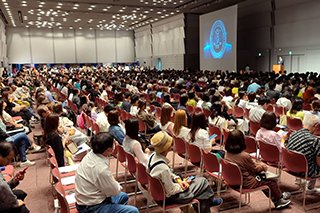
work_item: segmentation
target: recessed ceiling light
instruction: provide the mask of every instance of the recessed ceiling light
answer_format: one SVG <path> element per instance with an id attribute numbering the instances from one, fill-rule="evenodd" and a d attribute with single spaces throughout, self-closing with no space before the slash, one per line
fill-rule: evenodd
<path id="1" fill-rule="evenodd" d="M 97 6 L 95 5 L 91 5 L 92 8 L 95 8 Z"/>

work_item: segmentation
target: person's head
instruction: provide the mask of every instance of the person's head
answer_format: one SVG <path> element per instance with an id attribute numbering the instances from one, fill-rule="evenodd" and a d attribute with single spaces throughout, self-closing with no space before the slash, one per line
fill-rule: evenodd
<path id="1" fill-rule="evenodd" d="M 195 135 L 197 130 L 200 129 L 206 129 L 208 126 L 208 122 L 204 113 L 202 112 L 197 112 L 193 114 L 191 122 L 191 131 L 190 129 L 191 140 L 192 142 L 195 141 Z"/>
<path id="2" fill-rule="evenodd" d="M 55 113 L 59 115 L 61 115 L 63 113 L 63 109 L 62 104 L 61 102 L 56 102 L 53 106 L 53 113 Z"/>
<path id="3" fill-rule="evenodd" d="M 37 109 L 37 111 L 38 115 L 42 118 L 46 118 L 50 113 L 50 112 L 49 108 L 45 105 L 40 105 Z"/>
<path id="4" fill-rule="evenodd" d="M 237 130 L 230 131 L 228 137 L 225 143 L 225 148 L 228 153 L 234 154 L 238 154 L 245 150 L 246 148 L 245 140 L 244 135 L 241 131 Z"/>
<path id="5" fill-rule="evenodd" d="M 263 115 L 260 121 L 260 127 L 262 127 L 268 130 L 273 130 L 277 123 L 276 118 L 276 117 L 275 113 L 266 111 Z"/>
<path id="6" fill-rule="evenodd" d="M 133 118 L 132 118 L 130 119 L 129 119 L 125 121 L 125 125 L 126 135 L 128 136 L 132 139 L 138 140 L 139 142 L 139 135 L 138 137 L 139 129 L 139 121 L 137 119 Z"/>
<path id="7" fill-rule="evenodd" d="M 59 126 L 59 116 L 60 115 L 52 113 L 54 114 L 50 114 L 46 117 L 44 129 L 45 136 L 46 136 L 51 133 L 55 131 L 57 131 L 57 130 Z"/>
<path id="8" fill-rule="evenodd" d="M 183 93 L 180 97 L 180 105 L 182 106 L 186 106 L 186 104 L 188 101 L 188 95 L 184 93 L 184 95 Z"/>
<path id="9" fill-rule="evenodd" d="M 172 144 L 173 140 L 171 136 L 169 135 L 164 131 L 159 131 L 152 137 L 150 141 L 154 149 L 157 154 L 162 154 L 160 155 L 166 156 L 167 154 L 171 149 Z"/>
<path id="10" fill-rule="evenodd" d="M 115 109 L 114 108 L 112 105 L 109 104 L 105 106 L 103 111 L 104 111 L 105 114 L 107 114 L 111 111 Z"/>
<path id="11" fill-rule="evenodd" d="M 258 99 L 258 104 L 264 108 L 266 108 L 269 103 L 271 103 L 270 98 L 266 96 L 263 96 Z"/>
<path id="12" fill-rule="evenodd" d="M 315 130 L 316 126 L 320 121 L 318 116 L 314 114 L 305 114 L 303 121 L 303 128 L 308 129 L 312 134 Z"/>
<path id="13" fill-rule="evenodd" d="M 139 95 L 135 94 L 131 97 L 131 104 L 137 106 L 138 104 L 139 99 Z"/>
<path id="14" fill-rule="evenodd" d="M 3 112 L 6 106 L 6 103 L 2 100 L 0 100 L 0 116 L 4 115 L 3 114 Z"/>
<path id="15" fill-rule="evenodd" d="M 14 148 L 12 144 L 8 142 L 0 142 L 0 166 L 4 166 L 9 165 L 12 161 L 15 155 L 15 153 Z"/>
<path id="16" fill-rule="evenodd" d="M 138 101 L 138 106 L 139 110 L 145 110 L 146 108 L 146 101 L 143 99 L 142 99 Z"/>
<path id="17" fill-rule="evenodd" d="M 173 111 L 173 107 L 171 105 L 165 104 L 164 104 L 161 110 L 161 116 L 160 121 L 162 126 L 166 125 L 171 119 L 171 116 Z"/>
<path id="18" fill-rule="evenodd" d="M 249 92 L 248 97 L 249 102 L 254 102 L 256 98 L 256 93 L 250 93 Z"/>
<path id="19" fill-rule="evenodd" d="M 314 112 L 320 112 L 320 100 L 318 99 L 314 99 L 316 100 L 313 100 L 311 105 Z"/>
<path id="20" fill-rule="evenodd" d="M 119 112 L 117 110 L 113 110 L 109 112 L 107 116 L 109 124 L 112 126 L 116 125 L 120 123 L 119 116 Z"/>
<path id="21" fill-rule="evenodd" d="M 303 106 L 303 100 L 301 98 L 297 98 L 293 101 L 292 106 L 290 112 L 290 113 L 295 114 L 300 111 L 302 110 Z"/>
<path id="22" fill-rule="evenodd" d="M 110 156 L 113 153 L 114 149 L 114 138 L 108 133 L 103 132 L 97 134 L 92 137 L 90 142 L 92 150 L 95 154 L 101 154 L 106 157 Z"/>
<path id="23" fill-rule="evenodd" d="M 179 135 L 180 134 L 180 130 L 182 126 L 187 126 L 187 115 L 185 111 L 185 110 L 180 109 L 176 111 L 174 119 L 174 124 L 173 131 L 175 135 Z"/>

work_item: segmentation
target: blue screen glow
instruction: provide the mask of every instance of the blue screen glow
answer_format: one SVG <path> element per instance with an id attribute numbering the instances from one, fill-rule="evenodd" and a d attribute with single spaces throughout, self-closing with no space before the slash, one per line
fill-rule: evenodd
<path id="1" fill-rule="evenodd" d="M 223 58 L 225 54 L 231 53 L 232 49 L 232 44 L 227 42 L 227 31 L 225 27 L 224 22 L 221 20 L 216 20 L 212 25 L 209 38 L 205 43 L 203 50 L 204 50 L 204 57 L 207 58 L 221 59 Z"/>

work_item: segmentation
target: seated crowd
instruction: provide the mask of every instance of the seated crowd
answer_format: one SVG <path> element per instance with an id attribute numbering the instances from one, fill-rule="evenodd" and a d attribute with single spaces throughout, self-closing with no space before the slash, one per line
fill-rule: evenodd
<path id="1" fill-rule="evenodd" d="M 290 206 L 290 193 L 281 191 L 277 179 L 256 179 L 259 174 L 268 170 L 267 165 L 254 159 L 246 150 L 245 136 L 252 135 L 258 141 L 274 145 L 281 151 L 287 149 L 301 153 L 306 157 L 308 165 L 308 177 L 320 176 L 320 140 L 317 135 L 320 118 L 320 79 L 317 73 L 294 74 L 282 75 L 271 73 L 214 71 L 178 71 L 166 70 L 159 72 L 152 70 L 133 70 L 129 72 L 101 67 L 95 69 L 86 66 L 85 68 L 55 69 L 42 70 L 30 73 L 25 69 L 18 72 L 14 79 L 0 79 L 1 94 L 0 107 L 0 166 L 9 165 L 15 155 L 19 157 L 21 167 L 35 165 L 26 158 L 26 150 L 31 149 L 37 151 L 41 148 L 28 138 L 34 118 L 40 120 L 44 133 L 43 138 L 45 146 L 52 148 L 58 167 L 74 165 L 74 161 L 80 161 L 77 167 L 75 178 L 75 199 L 78 212 L 139 212 L 136 207 L 128 205 L 128 196 L 113 175 L 110 166 L 110 157 L 114 156 L 116 147 L 121 145 L 125 152 L 132 154 L 138 162 L 145 166 L 151 176 L 159 179 L 163 184 L 167 204 L 185 204 L 197 198 L 200 202 L 200 212 L 210 212 L 210 207 L 223 204 L 222 198 L 214 197 L 214 192 L 206 178 L 197 176 L 192 182 L 180 178 L 169 165 L 170 160 L 166 157 L 174 146 L 174 138 L 179 138 L 200 148 L 203 153 L 212 153 L 218 157 L 238 165 L 243 176 L 243 187 L 249 189 L 265 185 L 269 186 L 273 203 L 276 209 Z M 26 194 L 12 189 L 24 178 L 25 170 L 21 170 L 7 183 L 0 176 L 0 187 L 6 194 L 0 195 L 0 212 L 29 212 L 23 202 Z M 69 147 L 70 143 L 78 147 L 88 143 L 92 149 L 79 158 Z M 290 119 L 298 119 L 301 125 L 297 130 L 288 129 Z M 308 189 L 317 192 L 316 181 L 308 181 Z M 213 134 L 211 126 L 218 129 L 223 137 Z M 252 132 L 253 124 L 258 124 L 257 132 Z M 20 124 L 15 118 L 19 116 Z M 279 107 L 281 113 L 276 112 Z"/>

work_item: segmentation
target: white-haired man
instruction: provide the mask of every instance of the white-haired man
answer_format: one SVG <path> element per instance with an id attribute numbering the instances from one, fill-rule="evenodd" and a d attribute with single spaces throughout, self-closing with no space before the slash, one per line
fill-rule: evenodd
<path id="1" fill-rule="evenodd" d="M 291 134 L 285 147 L 290 150 L 296 151 L 303 154 L 306 158 L 308 163 L 308 177 L 312 177 L 316 176 L 320 174 L 320 140 L 317 136 L 313 135 L 316 125 L 319 121 L 318 116 L 313 114 L 306 114 L 303 121 L 303 128 Z M 308 189 L 312 190 L 315 186 L 316 181 L 309 181 Z"/>

